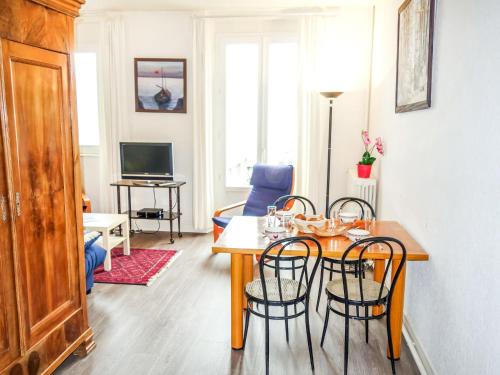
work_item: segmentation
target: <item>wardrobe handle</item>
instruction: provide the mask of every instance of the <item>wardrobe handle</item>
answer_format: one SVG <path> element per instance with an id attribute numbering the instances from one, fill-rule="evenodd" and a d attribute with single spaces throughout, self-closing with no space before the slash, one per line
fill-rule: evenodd
<path id="1" fill-rule="evenodd" d="M 1 195 L 0 198 L 0 202 L 1 218 L 2 222 L 6 223 L 8 218 L 7 215 L 7 207 L 6 200 L 5 196 Z"/>
<path id="2" fill-rule="evenodd" d="M 17 192 L 15 194 L 16 210 L 17 216 L 20 217 L 21 215 L 21 205 L 20 194 L 21 193 Z"/>

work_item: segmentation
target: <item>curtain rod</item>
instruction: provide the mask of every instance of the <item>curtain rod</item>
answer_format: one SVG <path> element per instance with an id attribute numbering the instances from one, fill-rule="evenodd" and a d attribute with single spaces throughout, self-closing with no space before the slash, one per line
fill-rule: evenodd
<path id="1" fill-rule="evenodd" d="M 333 17 L 339 15 L 336 13 L 295 13 L 291 14 L 283 13 L 272 13 L 268 14 L 248 14 L 214 15 L 194 15 L 194 18 L 205 19 L 229 19 L 234 18 L 232 19 L 249 18 L 294 18 L 308 16 L 316 16 L 329 17 Z"/>

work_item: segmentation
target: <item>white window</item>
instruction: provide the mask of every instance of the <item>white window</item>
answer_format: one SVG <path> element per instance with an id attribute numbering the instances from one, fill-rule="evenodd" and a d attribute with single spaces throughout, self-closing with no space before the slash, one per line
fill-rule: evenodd
<path id="1" fill-rule="evenodd" d="M 295 164 L 297 144 L 298 56 L 298 47 L 296 41 L 289 38 L 263 37 L 226 40 L 223 45 L 224 57 L 224 71 L 225 87 L 224 91 L 225 151 L 225 175 L 226 187 L 248 187 L 253 165 L 258 162 L 273 164 Z"/>
<path id="2" fill-rule="evenodd" d="M 95 146 L 99 145 L 99 125 L 98 102 L 97 73 L 97 60 L 96 53 L 90 52 L 79 52 L 75 54 L 75 65 L 76 91 L 78 118 L 79 134 L 79 143 L 83 146 Z"/>

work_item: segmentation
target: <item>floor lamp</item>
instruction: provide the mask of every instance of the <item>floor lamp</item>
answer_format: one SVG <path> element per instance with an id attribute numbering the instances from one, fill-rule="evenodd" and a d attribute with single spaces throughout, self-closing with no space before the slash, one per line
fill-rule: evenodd
<path id="1" fill-rule="evenodd" d="M 329 100 L 329 122 L 328 143 L 328 147 L 327 168 L 326 195 L 325 218 L 328 214 L 330 189 L 331 160 L 332 141 L 332 137 L 333 105 L 333 100 L 343 94 L 343 92 L 321 92 L 321 95 Z"/>

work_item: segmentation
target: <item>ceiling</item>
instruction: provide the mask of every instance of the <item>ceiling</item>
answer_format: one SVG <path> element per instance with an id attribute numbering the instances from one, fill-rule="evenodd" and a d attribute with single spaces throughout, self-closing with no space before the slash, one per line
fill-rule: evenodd
<path id="1" fill-rule="evenodd" d="M 369 5 L 373 3 L 373 0 L 87 0 L 83 8 L 85 11 L 106 10 L 136 11 L 161 10 L 204 11 L 202 10 L 215 11 L 225 11 L 265 9 L 285 9 L 301 13 L 317 12 L 325 8 L 347 5 Z"/>

